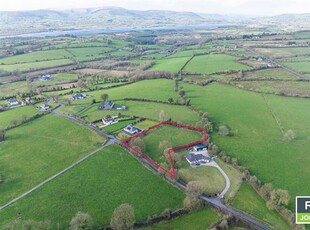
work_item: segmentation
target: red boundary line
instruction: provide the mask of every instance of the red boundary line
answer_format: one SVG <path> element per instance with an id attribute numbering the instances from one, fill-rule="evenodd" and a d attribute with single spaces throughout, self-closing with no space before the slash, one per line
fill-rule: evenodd
<path id="1" fill-rule="evenodd" d="M 149 162 L 169 175 L 174 178 L 176 178 L 175 168 L 174 166 L 171 152 L 173 151 L 182 149 L 194 146 L 195 145 L 200 144 L 207 141 L 208 139 L 208 135 L 206 131 L 204 129 L 191 126 L 171 121 L 164 121 L 143 131 L 123 141 L 122 144 L 140 156 L 141 156 Z M 147 133 L 163 125 L 170 125 L 187 129 L 198 131 L 202 133 L 203 137 L 201 140 L 187 144 L 175 147 L 168 149 L 169 161 L 172 170 L 171 171 L 165 168 L 156 162 L 146 155 L 139 151 L 129 144 L 130 141 Z"/>

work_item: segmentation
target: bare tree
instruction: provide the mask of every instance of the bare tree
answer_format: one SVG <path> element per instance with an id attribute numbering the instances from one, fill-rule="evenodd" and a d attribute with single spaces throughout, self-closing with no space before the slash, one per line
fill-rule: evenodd
<path id="1" fill-rule="evenodd" d="M 284 135 L 284 137 L 283 135 L 284 140 L 289 141 L 294 140 L 296 138 L 296 134 L 295 133 L 293 130 L 288 130 Z"/>
<path id="2" fill-rule="evenodd" d="M 92 217 L 87 213 L 79 212 L 72 218 L 72 219 L 70 223 L 70 227 L 68 228 L 71 230 L 88 230 L 92 229 L 93 223 Z"/>
<path id="3" fill-rule="evenodd" d="M 135 221 L 135 217 L 134 210 L 130 204 L 123 204 L 114 210 L 111 220 L 111 227 L 115 230 L 126 230 L 133 229 L 133 228 Z"/>
<path id="4" fill-rule="evenodd" d="M 229 135 L 229 129 L 224 125 L 220 126 L 219 129 L 218 134 L 222 136 L 226 136 Z"/>
<path id="5" fill-rule="evenodd" d="M 145 150 L 145 144 L 143 140 L 139 137 L 137 137 L 130 141 L 130 145 L 134 147 L 136 149 L 141 152 L 144 152 Z"/>
<path id="6" fill-rule="evenodd" d="M 164 121 L 167 120 L 167 115 L 164 110 L 161 110 L 159 114 L 159 119 L 160 121 Z"/>

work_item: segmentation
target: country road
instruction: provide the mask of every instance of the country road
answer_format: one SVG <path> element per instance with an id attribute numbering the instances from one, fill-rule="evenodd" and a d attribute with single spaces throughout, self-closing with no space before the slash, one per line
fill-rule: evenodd
<path id="1" fill-rule="evenodd" d="M 109 135 L 101 130 L 90 124 L 88 124 L 76 118 L 76 117 L 64 114 L 57 112 L 65 105 L 62 105 L 55 110 L 51 112 L 58 116 L 60 116 L 70 120 L 86 127 L 92 130 L 101 136 L 106 137 L 107 141 L 104 145 L 90 153 L 85 156 L 76 162 L 54 175 L 43 181 L 34 187 L 12 200 L 0 206 L 0 210 L 1 210 L 13 204 L 43 186 L 47 183 L 55 179 L 73 168 L 79 164 L 95 154 L 104 148 L 113 144 L 118 144 L 127 151 L 132 152 L 127 147 L 123 146 L 119 140 L 112 135 Z M 251 225 L 263 230 L 268 230 L 269 228 L 265 226 L 253 219 L 223 204 L 221 199 L 217 197 L 211 198 L 204 195 L 200 195 L 199 198 L 203 200 L 209 204 L 215 207 L 227 212 L 244 221 Z M 141 162 L 151 168 L 154 172 L 158 173 L 158 168 L 150 162 L 143 158 L 138 157 Z M 173 184 L 181 190 L 185 191 L 186 187 L 187 186 L 176 180 Z M 229 183 L 221 194 L 226 193 L 229 188 Z M 229 179 L 223 170 L 224 175 L 226 175 L 225 180 Z M 222 169 L 218 166 L 217 168 L 221 171 Z"/>

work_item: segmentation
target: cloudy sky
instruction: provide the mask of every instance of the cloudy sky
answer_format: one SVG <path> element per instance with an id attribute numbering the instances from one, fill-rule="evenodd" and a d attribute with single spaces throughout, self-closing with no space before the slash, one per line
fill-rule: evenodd
<path id="1" fill-rule="evenodd" d="M 30 10 L 39 9 L 58 9 L 81 8 L 93 7 L 116 6 L 132 9 L 144 10 L 149 9 L 160 9 L 180 11 L 187 11 L 207 13 L 232 14 L 261 15 L 272 15 L 286 13 L 310 13 L 310 0 L 0 0 L 0 11 Z"/>

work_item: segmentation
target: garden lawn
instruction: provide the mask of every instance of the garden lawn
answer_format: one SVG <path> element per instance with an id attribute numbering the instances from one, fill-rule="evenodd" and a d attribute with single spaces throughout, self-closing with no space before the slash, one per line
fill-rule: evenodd
<path id="1" fill-rule="evenodd" d="M 105 141 L 104 139 L 88 129 L 74 123 L 66 119 L 51 115 L 47 115 L 6 132 L 6 141 L 0 143 L 0 173 L 4 178 L 4 182 L 0 184 L 0 205 L 16 197 L 41 182 L 45 179 L 53 175 L 102 145 Z"/>
<path id="2" fill-rule="evenodd" d="M 265 101 L 262 95 L 257 93 L 241 90 L 230 86 L 218 84 L 212 84 L 206 87 L 183 84 L 187 97 L 191 99 L 191 104 L 198 110 L 209 112 L 209 118 L 214 124 L 214 131 L 212 135 L 212 140 L 222 150 L 232 157 L 236 157 L 241 165 L 247 167 L 251 173 L 264 182 L 271 182 L 277 188 L 287 189 L 292 197 L 289 207 L 293 210 L 294 206 L 294 201 L 293 197 L 300 194 L 307 194 L 310 190 L 310 184 L 304 182 L 306 175 L 310 174 L 310 155 L 308 154 L 310 147 L 309 137 L 310 133 L 309 129 L 310 125 L 310 101 L 306 99 L 281 97 L 277 96 L 266 96 L 273 110 L 283 124 L 285 131 L 291 129 L 295 131 L 297 138 L 292 141 L 284 141 L 282 134 Z M 217 129 L 219 125 L 225 125 L 229 128 L 232 135 L 224 137 L 217 134 Z"/>
<path id="3" fill-rule="evenodd" d="M 268 223 L 277 229 L 290 229 L 289 225 L 288 224 L 284 218 L 280 214 L 273 210 L 271 210 L 266 207 L 266 203 L 249 184 L 245 183 L 243 183 L 240 188 L 240 189 L 237 193 L 232 203 L 234 207 L 246 213 L 248 213 Z"/>
<path id="4" fill-rule="evenodd" d="M 128 125 L 134 123 L 135 121 L 135 119 L 128 119 L 130 120 L 119 121 L 118 123 L 109 125 L 103 128 L 105 132 L 110 133 L 112 133 L 122 129 Z"/>
<path id="5" fill-rule="evenodd" d="M 185 67 L 184 71 L 186 72 L 204 74 L 209 74 L 219 72 L 229 71 L 234 70 L 234 71 L 250 69 L 250 67 L 239 63 L 237 62 L 238 58 L 230 55 L 224 54 L 213 54 L 209 55 L 195 56 Z"/>
<path id="6" fill-rule="evenodd" d="M 21 213 L 22 219 L 47 220 L 51 220 L 53 230 L 59 222 L 62 229 L 67 229 L 71 219 L 78 211 L 87 212 L 93 217 L 95 224 L 95 228 L 108 225 L 112 214 L 115 208 L 124 203 L 128 203 L 132 205 L 135 211 L 135 216 L 138 221 L 146 220 L 148 216 L 162 213 L 166 207 L 174 210 L 182 207 L 185 194 L 157 176 L 143 166 L 127 152 L 117 146 L 110 146 L 96 154 L 66 173 L 9 207 L 0 211 L 0 227 L 4 223 L 16 218 L 16 213 Z M 210 220 L 216 219 L 216 215 L 212 213 L 215 217 Z"/>

